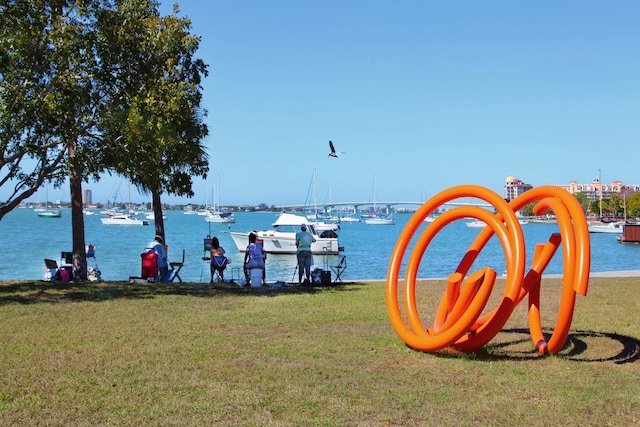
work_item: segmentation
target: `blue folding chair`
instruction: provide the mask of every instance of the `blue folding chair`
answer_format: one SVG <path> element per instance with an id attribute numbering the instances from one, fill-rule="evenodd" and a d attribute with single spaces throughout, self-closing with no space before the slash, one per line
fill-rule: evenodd
<path id="1" fill-rule="evenodd" d="M 211 260 L 211 278 L 210 283 L 214 283 L 214 275 L 217 282 L 224 282 L 224 272 L 227 267 L 227 262 L 226 264 L 227 258 L 224 256 L 214 256 Z"/>

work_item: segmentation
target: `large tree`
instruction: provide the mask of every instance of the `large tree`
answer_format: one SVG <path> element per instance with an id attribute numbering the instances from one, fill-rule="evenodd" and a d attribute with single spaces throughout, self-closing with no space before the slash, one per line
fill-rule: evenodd
<path id="1" fill-rule="evenodd" d="M 15 0 L 3 2 L 0 21 L 0 79 L 0 119 L 2 158 L 0 165 L 3 173 L 0 184 L 14 187 L 9 197 L 0 207 L 0 218 L 26 198 L 32 195 L 45 180 L 60 185 L 66 176 L 70 176 L 72 207 L 78 205 L 80 209 L 72 209 L 72 243 L 74 255 L 74 279 L 86 278 L 86 261 L 84 253 L 84 226 L 82 212 L 81 181 L 92 175 L 96 176 L 101 168 L 88 154 L 97 152 L 100 140 L 96 132 L 100 116 L 105 109 L 104 87 L 95 76 L 95 65 L 99 62 L 95 55 L 95 11 L 101 8 L 101 0 L 70 1 Z"/>
<path id="2" fill-rule="evenodd" d="M 208 167 L 201 141 L 207 132 L 199 105 L 201 97 L 200 78 L 207 73 L 204 63 L 193 58 L 199 39 L 189 35 L 190 21 L 174 17 L 160 18 L 157 10 L 158 2 L 145 0 L 4 0 L 0 6 L 0 186 L 13 186 L 10 198 L 0 203 L 0 218 L 37 190 L 45 180 L 59 184 L 69 176 L 72 207 L 72 242 L 74 257 L 74 280 L 86 280 L 84 225 L 82 213 L 82 182 L 106 170 L 122 173 L 138 185 L 158 194 L 156 206 L 160 209 L 159 194 L 163 191 L 179 194 L 191 194 L 192 176 L 206 175 Z"/>
<path id="3" fill-rule="evenodd" d="M 207 67 L 202 60 L 194 58 L 201 38 L 190 34 L 191 23 L 189 19 L 177 17 L 178 7 L 174 6 L 174 13 L 163 18 L 158 14 L 155 1 L 139 0 L 135 2 L 125 3 L 117 10 L 104 14 L 105 25 L 100 39 L 111 44 L 115 43 L 130 46 L 127 50 L 117 51 L 118 59 L 111 62 L 119 64 L 119 70 L 112 70 L 112 76 L 124 75 L 117 79 L 122 93 L 127 94 L 112 111 L 113 119 L 104 121 L 106 133 L 114 139 L 113 150 L 108 161 L 117 173 L 122 174 L 143 191 L 151 193 L 156 233 L 164 238 L 161 193 L 192 196 L 192 176 L 201 176 L 205 178 L 208 171 L 208 159 L 202 142 L 209 131 L 203 121 L 206 112 L 200 106 L 202 97 L 201 79 L 207 75 Z"/>
<path id="4" fill-rule="evenodd" d="M 627 217 L 632 220 L 637 220 L 640 216 L 640 192 L 634 192 L 626 197 L 626 203 Z"/>
<path id="5" fill-rule="evenodd" d="M 83 40 L 70 36 L 73 28 L 66 25 L 70 15 L 66 14 L 64 2 L 16 0 L 3 2 L 0 9 L 0 186 L 11 189 L 6 200 L 0 201 L 0 219 L 25 199 L 34 194 L 46 180 L 59 185 L 66 176 L 67 141 L 77 137 L 73 123 L 75 117 L 67 111 L 77 100 L 74 88 L 79 68 L 70 64 L 78 58 L 71 54 Z"/>

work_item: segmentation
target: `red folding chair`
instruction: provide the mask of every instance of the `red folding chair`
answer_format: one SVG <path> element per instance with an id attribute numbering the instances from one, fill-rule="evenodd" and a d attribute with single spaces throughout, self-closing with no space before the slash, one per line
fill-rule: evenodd
<path id="1" fill-rule="evenodd" d="M 146 279 L 159 280 L 158 262 L 157 264 L 158 255 L 154 252 L 141 253 L 142 263 L 142 268 L 141 277 Z"/>

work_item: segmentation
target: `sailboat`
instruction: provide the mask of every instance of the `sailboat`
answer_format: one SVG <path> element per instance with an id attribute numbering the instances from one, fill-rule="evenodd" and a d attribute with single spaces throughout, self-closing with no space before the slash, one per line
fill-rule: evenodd
<path id="1" fill-rule="evenodd" d="M 53 209 L 49 208 L 48 197 L 48 190 L 49 189 L 45 188 L 45 197 L 46 199 L 45 204 L 45 208 L 38 208 L 34 209 L 34 210 L 38 217 L 45 218 L 61 218 L 61 211 L 57 209 Z"/>
<path id="2" fill-rule="evenodd" d="M 602 208 L 603 191 L 602 189 L 601 172 L 599 168 L 598 172 L 599 204 L 599 221 L 589 221 L 587 225 L 589 233 L 598 233 L 621 234 L 624 232 L 624 222 L 616 221 L 603 221 Z"/>
<path id="3" fill-rule="evenodd" d="M 110 213 L 106 216 L 101 218 L 102 224 L 107 225 L 149 225 L 149 221 L 145 219 L 140 219 L 133 215 L 131 210 L 130 193 L 130 184 L 129 187 L 128 203 L 129 213 Z"/>
<path id="4" fill-rule="evenodd" d="M 362 216 L 363 220 L 366 224 L 373 225 L 394 225 L 395 221 L 393 217 L 385 214 L 381 214 L 377 209 L 377 200 L 376 202 L 377 194 L 377 176 L 374 180 L 373 199 L 374 197 L 373 214 L 367 215 Z"/>
<path id="5" fill-rule="evenodd" d="M 145 219 L 140 219 L 130 214 L 122 213 L 124 214 L 117 214 L 101 218 L 102 224 L 107 225 L 149 225 L 149 221 Z"/>
<path id="6" fill-rule="evenodd" d="M 350 214 L 343 216 L 340 217 L 340 222 L 343 223 L 352 223 L 361 222 L 361 220 L 360 219 L 355 217 Z"/>
<path id="7" fill-rule="evenodd" d="M 330 222 L 324 221 L 324 218 L 318 213 L 317 206 L 317 199 L 316 176 L 316 171 L 314 168 L 313 180 L 313 184 L 314 210 L 313 215 L 307 215 L 307 219 L 309 220 L 309 224 L 314 226 L 317 232 L 321 233 L 327 231 L 337 232 L 340 228 L 340 225 L 336 222 Z"/>
<path id="8" fill-rule="evenodd" d="M 209 223 L 235 223 L 235 215 L 231 212 L 221 211 L 219 208 L 219 203 L 218 199 L 219 195 L 219 175 L 218 175 L 215 189 L 215 193 L 212 198 L 213 198 L 213 209 L 207 212 L 205 217 L 205 221 Z"/>
<path id="9" fill-rule="evenodd" d="M 183 210 L 183 214 L 192 215 L 198 214 L 197 213 L 197 211 L 192 208 L 194 207 L 190 204 L 188 205 L 186 205 Z"/>
<path id="10" fill-rule="evenodd" d="M 94 211 L 89 208 L 89 204 L 85 201 L 83 201 L 84 205 L 83 210 L 83 214 L 86 215 L 94 215 Z"/>
<path id="11" fill-rule="evenodd" d="M 378 214 L 376 214 L 376 215 L 364 218 L 363 217 L 363 221 L 367 224 L 372 225 L 394 225 L 395 221 L 392 217 Z"/>

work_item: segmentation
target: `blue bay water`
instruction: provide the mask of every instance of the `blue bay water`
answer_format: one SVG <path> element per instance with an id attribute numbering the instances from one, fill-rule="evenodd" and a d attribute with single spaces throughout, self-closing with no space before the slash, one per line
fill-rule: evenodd
<path id="1" fill-rule="evenodd" d="M 0 246 L 0 280 L 38 280 L 43 278 L 45 257 L 60 261 L 60 252 L 71 250 L 71 223 L 69 210 L 63 210 L 62 219 L 38 218 L 32 209 L 16 209 L 3 218 L 0 223 L 4 244 Z M 209 265 L 202 261 L 204 238 L 209 235 L 218 237 L 232 260 L 229 269 L 242 266 L 243 254 L 237 251 L 228 231 L 246 231 L 270 228 L 278 214 L 270 212 L 236 213 L 236 224 L 211 224 L 206 222 L 203 216 L 184 214 L 180 211 L 168 211 L 165 226 L 170 261 L 179 261 L 185 249 L 185 264 L 180 274 L 183 280 L 191 282 L 209 282 Z M 97 246 L 96 259 L 104 280 L 117 281 L 141 274 L 140 252 L 155 235 L 153 220 L 149 226 L 129 226 L 103 225 L 100 220 L 100 214 L 85 216 L 85 242 Z M 344 247 L 348 266 L 343 275 L 344 281 L 386 279 L 390 257 L 399 235 L 409 218 L 410 214 L 397 214 L 395 225 L 369 225 L 362 223 L 343 223 L 340 232 L 340 245 Z M 428 247 L 421 261 L 419 278 L 443 278 L 453 272 L 480 229 L 466 227 L 463 221 L 456 221 L 442 230 Z M 590 271 L 640 270 L 640 246 L 619 244 L 613 234 L 591 234 L 592 255 Z M 293 280 L 296 266 L 295 256 L 269 254 L 266 265 L 268 282 Z M 494 268 L 500 276 L 506 269 L 502 247 L 496 237 L 492 237 L 471 270 L 487 266 Z M 543 224 L 532 223 L 523 226 L 527 248 L 527 266 L 530 262 L 535 243 L 546 242 L 551 234 L 558 231 L 556 224 Z M 314 255 L 314 266 L 325 269 L 338 263 L 340 256 L 324 256 Z M 545 272 L 551 274 L 562 274 L 562 246 Z M 402 278 L 409 253 L 403 259 Z M 230 278 L 231 270 L 224 277 Z"/>

